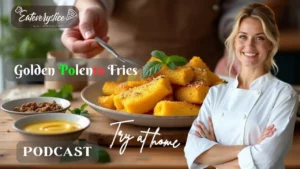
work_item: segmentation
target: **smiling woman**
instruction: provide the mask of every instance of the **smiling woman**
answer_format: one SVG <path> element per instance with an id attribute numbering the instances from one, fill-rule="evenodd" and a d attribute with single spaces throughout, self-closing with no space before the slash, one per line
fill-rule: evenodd
<path id="1" fill-rule="evenodd" d="M 267 39 L 264 33 L 259 31 L 263 30 L 261 22 L 257 19 L 251 18 L 245 18 L 241 23 L 238 35 L 235 38 L 235 52 L 237 55 L 238 59 L 242 62 L 244 62 L 242 64 L 249 67 L 254 66 L 258 67 L 259 66 L 264 63 L 267 57 L 269 52 L 272 48 L 270 41 Z"/>
<path id="2" fill-rule="evenodd" d="M 185 154 L 189 168 L 204 168 L 211 164 L 217 168 L 270 169 L 284 169 L 284 159 L 288 152 L 292 144 L 294 127 L 296 119 L 296 113 L 298 106 L 298 98 L 297 94 L 291 86 L 277 79 L 269 72 L 272 67 L 277 68 L 273 58 L 277 51 L 279 40 L 279 34 L 273 11 L 267 6 L 258 3 L 254 3 L 243 8 L 236 17 L 233 30 L 225 43 L 228 50 L 231 65 L 230 70 L 235 59 L 238 59 L 241 63 L 241 70 L 235 80 L 231 81 L 227 84 L 223 84 L 211 87 L 202 105 L 198 116 L 190 130 L 185 148 Z"/>
<path id="3" fill-rule="evenodd" d="M 228 59 L 230 64 L 229 71 L 230 72 L 237 56 L 241 63 L 246 58 L 250 59 L 261 58 L 260 61 L 251 61 L 254 62 L 264 62 L 265 65 L 263 67 L 267 72 L 273 67 L 276 73 L 279 69 L 274 61 L 274 55 L 277 53 L 279 44 L 279 33 L 274 14 L 269 8 L 258 7 L 255 9 L 245 8 L 245 13 L 239 13 L 236 18 L 235 24 L 234 24 L 232 32 L 225 42 L 229 55 Z M 258 64 L 251 63 L 253 66 Z M 246 57 L 243 60 L 242 56 Z"/>

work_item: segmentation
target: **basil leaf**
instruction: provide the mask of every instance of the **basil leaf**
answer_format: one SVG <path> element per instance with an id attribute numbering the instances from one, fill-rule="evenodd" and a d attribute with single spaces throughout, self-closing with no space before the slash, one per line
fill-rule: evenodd
<path id="1" fill-rule="evenodd" d="M 48 89 L 48 93 L 51 94 L 56 94 L 57 93 L 56 90 L 52 89 Z"/>
<path id="2" fill-rule="evenodd" d="M 162 61 L 160 62 L 166 63 L 167 57 L 167 56 L 164 52 L 157 50 L 155 50 L 151 52 L 151 55 L 156 58 L 160 60 Z"/>
<path id="3" fill-rule="evenodd" d="M 169 56 L 170 60 L 170 62 L 172 62 L 177 66 L 182 66 L 187 64 L 188 62 L 185 58 L 180 56 L 174 55 L 173 56 Z"/>
<path id="4" fill-rule="evenodd" d="M 62 87 L 60 91 L 62 93 L 61 96 L 63 98 L 68 100 L 72 100 L 72 95 L 73 87 L 70 85 L 66 85 Z"/>
<path id="5" fill-rule="evenodd" d="M 66 95 L 63 95 L 65 94 L 61 91 L 59 91 L 56 95 L 55 97 L 64 98 L 65 100 Z"/>
<path id="6" fill-rule="evenodd" d="M 86 108 L 87 104 L 86 103 L 84 104 L 79 108 L 74 108 L 73 110 L 67 109 L 73 114 L 84 116 L 87 117 L 89 116 L 89 114 L 87 110 L 83 110 Z"/>
<path id="7" fill-rule="evenodd" d="M 153 75 L 157 73 L 161 68 L 163 64 L 163 63 L 158 61 L 154 61 L 152 62 L 148 62 L 143 68 L 142 77 L 145 78 Z"/>
<path id="8" fill-rule="evenodd" d="M 81 117 L 82 116 L 86 116 L 85 117 L 89 116 L 89 114 L 87 110 L 84 110 L 80 112 Z"/>
<path id="9" fill-rule="evenodd" d="M 86 103 L 82 105 L 80 109 L 81 109 L 82 112 L 88 105 Z"/>
<path id="10" fill-rule="evenodd" d="M 90 151 L 90 155 L 94 161 L 99 162 L 106 163 L 111 161 L 110 157 L 108 153 L 104 148 L 100 147 L 93 146 L 91 150 Z"/>
<path id="11" fill-rule="evenodd" d="M 40 96 L 49 97 L 56 97 L 57 94 L 56 90 L 50 89 L 47 90 L 49 91 L 45 93 Z"/>
<path id="12" fill-rule="evenodd" d="M 175 70 L 176 68 L 176 64 L 174 62 L 171 62 L 167 63 L 167 66 L 171 69 Z"/>
<path id="13" fill-rule="evenodd" d="M 84 139 L 78 139 L 78 142 L 79 146 L 84 147 L 86 144 L 86 140 Z"/>
<path id="14" fill-rule="evenodd" d="M 58 93 L 57 91 L 53 89 L 49 89 L 46 93 L 40 95 L 43 97 L 54 97 L 63 98 L 71 101 L 73 97 L 72 96 L 72 90 L 73 90 L 71 85 L 64 85 L 60 90 Z"/>
<path id="15" fill-rule="evenodd" d="M 40 96 L 44 97 L 56 97 L 56 93 L 45 93 Z"/>
<path id="16" fill-rule="evenodd" d="M 73 109 L 72 113 L 75 114 L 80 115 L 81 111 L 79 108 L 74 108 L 76 109 Z"/>
<path id="17" fill-rule="evenodd" d="M 65 93 L 72 93 L 73 89 L 71 85 L 64 85 L 61 89 L 62 92 Z"/>
<path id="18" fill-rule="evenodd" d="M 70 101 L 73 99 L 72 95 L 73 94 L 69 93 L 65 95 L 64 94 L 64 98 Z"/>

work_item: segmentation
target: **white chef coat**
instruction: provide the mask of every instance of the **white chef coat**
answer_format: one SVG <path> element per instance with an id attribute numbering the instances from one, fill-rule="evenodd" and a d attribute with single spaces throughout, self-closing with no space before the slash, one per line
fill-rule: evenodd
<path id="1" fill-rule="evenodd" d="M 296 119 L 296 112 L 298 107 L 297 94 L 290 85 L 279 80 L 269 72 L 253 81 L 250 86 L 249 90 L 237 88 L 238 84 L 237 78 L 229 83 L 211 87 L 205 99 L 198 116 L 195 120 L 190 130 L 184 150 L 189 168 L 205 168 L 209 165 L 194 163 L 194 160 L 201 154 L 217 144 L 224 145 L 248 145 L 238 155 L 238 163 L 242 169 L 280 169 L 284 168 L 284 159 L 292 144 L 293 138 L 294 127 Z M 211 141 L 205 138 L 201 138 L 195 135 L 195 128 L 194 124 L 199 120 L 208 128 L 208 117 L 212 118 L 214 130 L 217 142 Z M 274 135 L 263 140 L 259 145 L 255 143 L 265 129 L 274 123 L 276 130 Z"/>

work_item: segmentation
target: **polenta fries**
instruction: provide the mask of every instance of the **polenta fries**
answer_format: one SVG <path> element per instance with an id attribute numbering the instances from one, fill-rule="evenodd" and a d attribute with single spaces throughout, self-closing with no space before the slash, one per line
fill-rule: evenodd
<path id="1" fill-rule="evenodd" d="M 157 73 L 145 79 L 142 78 L 134 79 L 134 81 L 116 82 L 109 81 L 105 83 L 102 89 L 103 93 L 103 96 L 99 96 L 98 101 L 99 105 L 103 107 L 124 112 L 124 113 L 145 114 L 149 114 L 149 112 L 154 112 L 153 115 L 158 116 L 193 116 L 197 115 L 202 104 L 210 87 L 216 85 L 224 83 L 225 82 L 210 70 L 200 57 L 195 56 L 185 65 L 176 67 L 176 69 L 171 69 L 163 64 L 162 68 Z M 159 60 L 153 57 L 149 61 L 156 61 Z"/>

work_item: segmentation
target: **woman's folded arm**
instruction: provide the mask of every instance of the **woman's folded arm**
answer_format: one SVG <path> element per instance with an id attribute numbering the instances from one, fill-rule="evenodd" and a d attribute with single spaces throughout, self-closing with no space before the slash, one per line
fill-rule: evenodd
<path id="1" fill-rule="evenodd" d="M 294 91 L 292 94 L 284 96 L 278 99 L 278 104 L 274 106 L 271 117 L 270 117 L 268 125 L 274 124 L 276 128 L 276 131 L 272 137 L 268 137 L 259 144 L 254 145 L 245 147 L 238 155 L 238 161 L 241 168 L 246 169 L 267 169 L 284 167 L 285 166 L 277 166 L 278 161 L 283 161 L 286 155 L 291 147 L 293 141 L 293 137 L 294 129 L 296 118 L 296 113 L 298 106 L 298 96 Z"/>
<path id="2" fill-rule="evenodd" d="M 241 169 L 238 163 L 238 161 L 236 158 L 235 160 L 222 164 L 218 165 L 214 165 L 215 168 L 222 169 Z"/>
<path id="3" fill-rule="evenodd" d="M 208 120 L 211 115 L 213 105 L 212 104 L 212 99 L 215 93 L 214 89 L 211 88 L 208 93 L 202 105 L 200 112 L 198 116 L 195 120 L 189 132 L 185 148 L 184 147 L 185 156 L 187 160 L 188 166 L 190 168 L 204 168 L 209 165 L 213 165 L 222 164 L 237 159 L 237 155 L 245 146 L 225 146 L 221 145 L 214 141 L 212 141 L 206 138 L 201 138 L 195 134 L 196 129 L 195 125 L 197 121 L 201 121 L 206 128 L 209 128 Z"/>
<path id="4" fill-rule="evenodd" d="M 216 145 L 212 147 L 197 157 L 195 161 L 197 163 L 202 163 L 212 165 L 218 165 L 233 161 L 237 159 L 237 156 L 239 153 L 245 146 L 240 145 L 236 146 L 225 146 L 217 144 Z"/>

